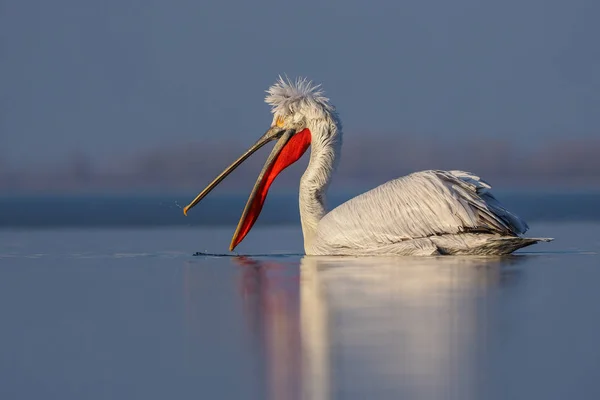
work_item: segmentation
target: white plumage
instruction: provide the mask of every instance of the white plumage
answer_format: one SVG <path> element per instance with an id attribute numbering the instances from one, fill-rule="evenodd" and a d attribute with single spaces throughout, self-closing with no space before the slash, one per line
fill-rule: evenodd
<path id="1" fill-rule="evenodd" d="M 464 171 L 423 171 L 390 181 L 348 201 L 324 216 L 317 227 L 314 240 L 306 250 L 308 254 L 331 255 L 358 255 L 389 254 L 412 255 L 463 254 L 507 254 L 521 247 L 534 243 L 541 239 L 525 239 L 518 236 L 529 228 L 524 221 L 504 208 L 489 191 L 490 186 L 478 177 Z"/>
<path id="2" fill-rule="evenodd" d="M 342 142 L 342 124 L 336 111 L 319 87 L 304 78 L 293 82 L 280 78 L 267 92 L 266 102 L 272 106 L 273 124 L 266 136 L 280 135 L 284 132 L 294 135 L 306 129 L 310 131 L 310 161 L 300 183 L 299 205 L 306 255 L 428 255 L 453 254 L 503 255 L 537 242 L 552 240 L 543 238 L 524 238 L 520 236 L 528 230 L 527 223 L 504 208 L 490 192 L 491 186 L 474 174 L 462 171 L 423 171 L 390 181 L 350 200 L 327 213 L 325 200 L 326 190 L 339 159 Z M 261 174 L 235 233 L 232 248 L 239 242 L 236 238 L 255 201 L 256 192 L 260 192 Z M 191 208 L 222 179 L 243 160 L 243 156 L 219 177 L 185 209 Z M 275 149 L 265 167 L 266 173 L 283 147 Z"/>

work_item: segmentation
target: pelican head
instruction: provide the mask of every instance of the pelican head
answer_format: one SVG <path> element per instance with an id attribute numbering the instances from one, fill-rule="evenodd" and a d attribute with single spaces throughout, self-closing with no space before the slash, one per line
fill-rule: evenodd
<path id="1" fill-rule="evenodd" d="M 295 82 L 279 77 L 278 81 L 267 90 L 266 103 L 270 105 L 273 118 L 271 125 L 267 131 L 242 155 L 213 180 L 192 202 L 183 209 L 184 215 L 196 205 L 226 177 L 256 151 L 271 141 L 277 141 L 259 175 L 253 188 L 233 236 L 230 246 L 230 250 L 234 249 L 246 236 L 259 216 L 271 185 L 279 173 L 302 157 L 310 145 L 331 141 L 333 135 L 338 135 L 340 123 L 334 108 L 330 103 L 319 85 L 315 85 L 310 81 L 304 78 L 299 78 Z"/>

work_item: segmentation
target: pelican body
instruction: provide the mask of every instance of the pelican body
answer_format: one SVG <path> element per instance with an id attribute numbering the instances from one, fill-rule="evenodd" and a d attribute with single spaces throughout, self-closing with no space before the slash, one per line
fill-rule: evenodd
<path id="1" fill-rule="evenodd" d="M 326 191 L 339 159 L 342 142 L 342 124 L 336 111 L 320 87 L 305 79 L 299 79 L 293 82 L 281 78 L 267 90 L 266 102 L 272 107 L 273 120 L 270 128 L 252 147 L 219 175 L 184 210 L 184 215 L 251 155 L 270 141 L 277 141 L 260 174 L 250 195 L 230 244 L 231 251 L 244 239 L 259 216 L 271 184 L 280 172 L 299 159 L 310 146 L 310 158 L 308 166 L 300 181 L 299 204 L 305 254 L 311 255 L 504 255 L 526 246 L 551 239 L 521 237 L 528 229 L 526 222 L 503 207 L 490 191 L 490 185 L 470 172 L 433 170 L 418 172 L 390 181 L 356 197 L 327 212 L 326 207 Z"/>

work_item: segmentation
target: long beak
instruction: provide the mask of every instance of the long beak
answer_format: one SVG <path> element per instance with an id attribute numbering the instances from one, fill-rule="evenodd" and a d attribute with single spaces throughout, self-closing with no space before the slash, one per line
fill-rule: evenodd
<path id="1" fill-rule="evenodd" d="M 269 142 L 276 139 L 282 135 L 285 131 L 278 127 L 273 126 L 252 146 L 241 156 L 212 181 L 203 191 L 196 196 L 196 198 L 183 209 L 183 213 L 187 216 L 188 211 L 195 206 L 207 195 L 232 172 L 248 158 L 254 153 Z"/>
<path id="2" fill-rule="evenodd" d="M 270 185 L 280 170 L 273 174 L 273 166 L 278 157 L 293 136 L 295 132 L 291 130 L 288 130 L 283 133 L 270 154 L 257 179 L 243 211 L 231 241 L 229 248 L 231 252 L 243 239 L 250 230 L 260 213 Z"/>
<path id="3" fill-rule="evenodd" d="M 284 130 L 277 127 L 272 127 L 244 154 L 224 171 L 199 194 L 184 210 L 184 215 L 200 201 L 228 175 L 252 154 L 271 140 L 279 139 L 272 151 L 258 177 L 247 202 L 230 244 L 230 250 L 234 249 L 246 236 L 259 216 L 271 185 L 280 172 L 299 159 L 305 152 L 311 144 L 311 132 L 306 128 L 298 132 L 294 130 Z"/>

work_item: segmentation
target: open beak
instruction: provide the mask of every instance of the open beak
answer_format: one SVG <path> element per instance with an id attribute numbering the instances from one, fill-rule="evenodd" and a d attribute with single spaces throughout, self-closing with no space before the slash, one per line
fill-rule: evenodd
<path id="1" fill-rule="evenodd" d="M 256 221 L 261 211 L 271 185 L 278 174 L 301 157 L 310 145 L 311 137 L 310 131 L 306 129 L 298 132 L 273 126 L 251 147 L 240 157 L 211 182 L 192 202 L 183 209 L 185 215 L 233 171 L 255 152 L 269 142 L 278 139 L 278 140 L 260 173 L 252 190 L 234 234 L 229 249 L 233 250 L 246 236 Z"/>

